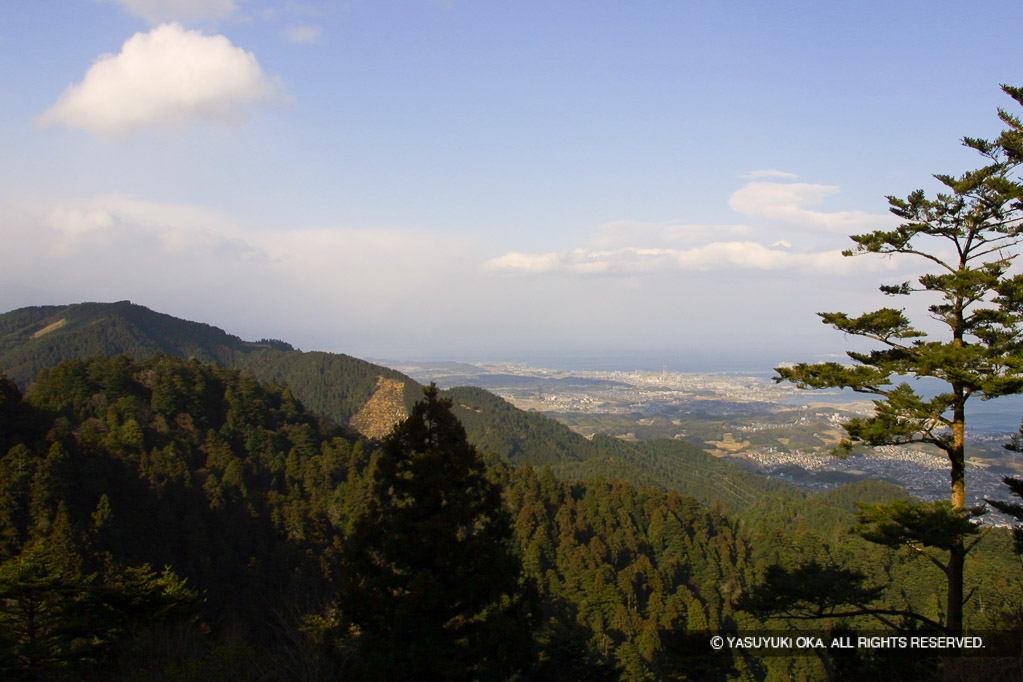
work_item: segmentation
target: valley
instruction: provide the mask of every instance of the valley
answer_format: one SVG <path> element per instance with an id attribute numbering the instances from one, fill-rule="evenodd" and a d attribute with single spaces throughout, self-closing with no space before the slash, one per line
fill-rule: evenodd
<path id="1" fill-rule="evenodd" d="M 520 409 L 543 413 L 588 438 L 601 433 L 631 442 L 663 438 L 687 441 L 748 470 L 794 484 L 807 492 L 829 490 L 847 483 L 869 478 L 891 482 L 924 499 L 945 499 L 948 494 L 947 461 L 942 453 L 928 446 L 860 448 L 844 459 L 829 454 L 843 436 L 842 423 L 849 418 L 870 415 L 874 405 L 863 397 L 834 390 L 808 391 L 758 376 L 660 371 L 586 371 L 543 368 L 512 362 L 408 362 L 376 360 L 421 382 L 435 382 L 442 388 L 464 385 L 479 386 L 504 398 Z M 969 435 L 968 449 L 971 504 L 1002 495 L 1002 476 L 1023 474 L 1020 456 L 1001 447 L 1011 438 L 1009 432 L 977 431 Z"/>

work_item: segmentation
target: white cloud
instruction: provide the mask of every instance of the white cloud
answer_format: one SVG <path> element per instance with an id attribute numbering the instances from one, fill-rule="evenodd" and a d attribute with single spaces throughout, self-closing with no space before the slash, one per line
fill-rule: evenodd
<path id="1" fill-rule="evenodd" d="M 801 183 L 750 182 L 732 194 L 729 203 L 732 209 L 747 216 L 764 218 L 793 226 L 815 228 L 846 234 L 888 227 L 894 224 L 895 218 L 889 214 L 873 214 L 863 211 L 848 211 L 826 212 L 807 209 L 840 192 L 837 186 Z"/>
<path id="2" fill-rule="evenodd" d="M 288 27 L 285 31 L 285 37 L 291 42 L 303 44 L 311 44 L 319 42 L 321 35 L 321 30 L 318 26 L 304 25 L 294 25 Z"/>
<path id="3" fill-rule="evenodd" d="M 279 85 L 264 74 L 255 56 L 234 45 L 223 35 L 209 36 L 170 22 L 145 33 L 138 33 L 125 42 L 119 55 L 103 55 L 87 71 L 81 83 L 69 86 L 54 105 L 36 119 L 37 125 L 45 127 L 57 124 L 107 137 L 117 137 L 142 128 L 183 129 L 196 120 L 234 124 L 245 120 L 248 106 L 273 99 L 279 94 Z"/>
<path id="4" fill-rule="evenodd" d="M 864 270 L 862 262 L 854 264 L 841 255 L 840 250 L 799 253 L 790 252 L 783 244 L 775 244 L 783 248 L 774 248 L 755 242 L 715 242 L 689 249 L 666 249 L 629 247 L 611 250 L 578 249 L 537 254 L 515 252 L 491 259 L 484 264 L 484 271 L 501 274 L 539 274 L 562 273 L 581 275 L 633 275 L 675 271 L 684 272 L 703 272 L 733 269 L 752 271 L 792 271 L 834 274 Z M 891 261 L 874 259 L 866 266 L 870 269 L 891 269 Z"/>
<path id="5" fill-rule="evenodd" d="M 765 178 L 788 179 L 793 179 L 798 178 L 798 175 L 792 173 L 774 169 L 751 170 L 740 177 L 744 179 L 760 179 Z"/>
<path id="6" fill-rule="evenodd" d="M 807 338 L 818 332 L 817 310 L 862 308 L 844 295 L 874 292 L 875 281 L 889 281 L 892 259 L 843 259 L 836 250 L 803 251 L 764 244 L 773 240 L 714 235 L 710 225 L 700 233 L 707 242 L 673 241 L 678 225 L 630 224 L 642 242 L 536 253 L 510 253 L 489 259 L 482 245 L 455 234 L 405 229 L 332 226 L 296 229 L 250 229 L 226 213 L 204 207 L 159 203 L 121 194 L 40 206 L 0 206 L 5 248 L 0 250 L 0 303 L 7 307 L 128 299 L 180 317 L 209 322 L 247 338 L 282 337 L 304 348 L 333 350 L 373 357 L 397 357 L 428 353 L 456 355 L 589 348 L 675 347 L 691 343 L 743 346 L 754 328 L 758 349 L 774 339 L 788 349 L 792 337 Z M 859 281 L 834 276 L 855 271 L 865 273 Z M 615 239 L 626 239 L 626 223 L 618 223 Z M 777 325 L 780 315 L 799 327 Z"/>
<path id="7" fill-rule="evenodd" d="M 881 259 L 846 259 L 840 252 L 849 245 L 844 237 L 859 228 L 867 230 L 891 224 L 891 217 L 858 211 L 822 212 L 806 208 L 838 193 L 838 187 L 817 184 L 753 181 L 731 195 L 730 206 L 737 211 L 751 217 L 770 220 L 771 224 L 738 224 L 700 225 L 671 221 L 652 223 L 619 221 L 603 224 L 577 248 L 537 253 L 515 251 L 487 260 L 483 267 L 484 272 L 498 274 L 539 275 L 557 273 L 576 275 L 649 275 L 657 273 L 729 271 L 843 274 L 894 269 L 893 261 Z M 776 171 L 757 171 L 759 175 L 780 174 Z M 809 234 L 805 228 L 818 228 Z"/>
<path id="8" fill-rule="evenodd" d="M 152 24 L 156 24 L 167 21 L 180 21 L 186 23 L 194 21 L 210 19 L 214 20 L 228 18 L 237 11 L 238 7 L 234 0 L 101 0 L 119 5 L 130 14 L 144 18 Z"/>
<path id="9" fill-rule="evenodd" d="M 458 239 L 408 230 L 341 227 L 289 229 L 244 230 L 228 214 L 200 206 L 159 203 L 124 195 L 102 195 L 89 200 L 52 207 L 41 222 L 51 233 L 49 252 L 51 256 L 64 259 L 77 259 L 96 251 L 108 251 L 127 256 L 134 251 L 125 245 L 146 243 L 148 255 L 173 260 L 180 258 L 210 259 L 224 264 L 247 263 L 264 277 L 283 277 L 317 286 L 327 286 L 340 280 L 375 278 L 377 290 L 389 290 L 395 285 L 408 286 L 405 277 L 390 277 L 400 271 L 421 272 L 429 269 L 431 260 L 445 261 L 462 256 L 465 244 Z"/>

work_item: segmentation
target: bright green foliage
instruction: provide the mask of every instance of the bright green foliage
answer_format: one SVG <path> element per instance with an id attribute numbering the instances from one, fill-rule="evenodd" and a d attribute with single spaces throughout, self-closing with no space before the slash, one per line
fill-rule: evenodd
<path id="1" fill-rule="evenodd" d="M 390 679 L 501 680 L 529 666 L 533 622 L 529 592 L 522 577 L 520 560 L 513 554 L 511 521 L 501 502 L 500 488 L 488 479 L 482 459 L 466 439 L 464 430 L 450 410 L 450 402 L 440 399 L 432 385 L 408 417 L 384 440 L 373 478 L 373 492 L 364 515 L 357 520 L 344 554 L 345 582 L 341 598 L 341 616 L 357 629 L 354 675 L 360 679 Z"/>
<path id="2" fill-rule="evenodd" d="M 621 679 L 715 679 L 727 673 L 729 660 L 717 658 L 711 670 L 692 665 L 681 645 L 688 630 L 706 631 L 731 623 L 731 605 L 752 567 L 750 553 L 737 523 L 715 510 L 703 509 L 694 499 L 652 488 L 638 488 L 620 481 L 596 479 L 576 482 L 556 481 L 547 468 L 538 475 L 530 466 L 511 471 L 499 468 L 508 504 L 516 518 L 515 531 L 519 546 L 527 548 L 525 565 L 538 585 L 549 616 L 541 631 L 542 638 L 570 631 L 588 633 L 588 646 L 571 654 L 560 645 L 555 648 L 565 669 L 580 669 L 612 663 L 620 668 Z M 599 673 L 592 671 L 590 676 L 580 674 L 577 679 L 599 679 Z"/>

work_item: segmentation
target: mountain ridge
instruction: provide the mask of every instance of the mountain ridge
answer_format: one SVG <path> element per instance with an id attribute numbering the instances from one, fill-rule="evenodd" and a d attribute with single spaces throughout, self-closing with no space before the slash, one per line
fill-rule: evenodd
<path id="1" fill-rule="evenodd" d="M 140 360 L 162 353 L 249 371 L 260 381 L 286 385 L 308 409 L 370 437 L 382 437 L 422 396 L 422 386 L 398 371 L 343 354 L 299 350 L 280 340 L 246 341 L 213 325 L 180 319 L 128 301 L 23 308 L 0 315 L 0 365 L 22 389 L 30 385 L 40 370 L 63 361 L 93 356 L 126 354 Z M 572 479 L 597 476 L 653 486 L 690 495 L 707 504 L 719 501 L 740 508 L 757 499 L 776 496 L 802 498 L 802 494 L 793 486 L 750 473 L 682 441 L 628 444 L 609 437 L 589 440 L 549 417 L 521 410 L 481 387 L 454 387 L 444 391 L 474 445 L 515 465 L 549 467 L 560 476 Z"/>

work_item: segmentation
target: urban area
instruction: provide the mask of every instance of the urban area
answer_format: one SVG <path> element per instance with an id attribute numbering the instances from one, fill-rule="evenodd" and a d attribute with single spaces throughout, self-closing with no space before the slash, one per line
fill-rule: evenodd
<path id="1" fill-rule="evenodd" d="M 469 384 L 485 388 L 522 409 L 540 412 L 589 437 L 599 432 L 625 439 L 682 438 L 758 473 L 792 482 L 807 491 L 825 490 L 863 478 L 885 480 L 904 487 L 909 493 L 924 499 L 947 499 L 949 486 L 948 461 L 936 448 L 920 445 L 859 448 L 843 459 L 832 453 L 844 436 L 841 424 L 849 418 L 870 414 L 874 405 L 863 396 L 837 391 L 809 391 L 765 377 L 722 373 L 695 373 L 667 371 L 586 371 L 543 368 L 512 362 L 390 362 L 386 364 L 420 381 L 435 382 L 442 388 Z M 968 470 L 972 504 L 982 504 L 985 497 L 1000 496 L 1003 476 L 1023 474 L 1019 455 L 1003 449 L 1011 434 L 986 431 L 969 435 Z"/>

